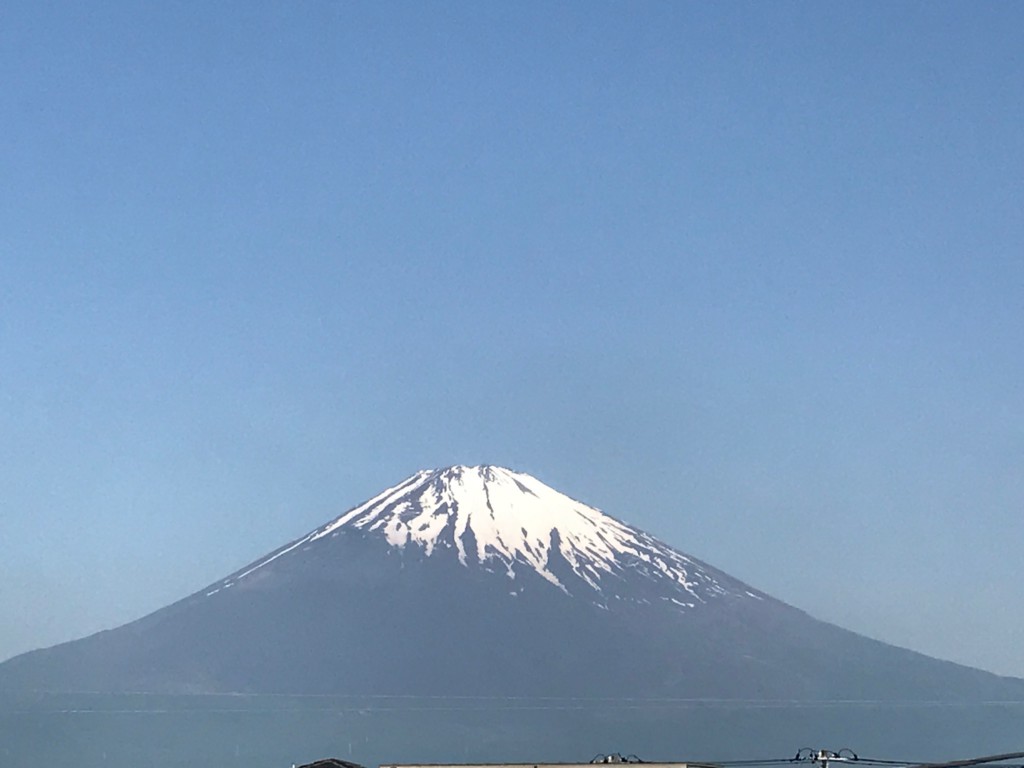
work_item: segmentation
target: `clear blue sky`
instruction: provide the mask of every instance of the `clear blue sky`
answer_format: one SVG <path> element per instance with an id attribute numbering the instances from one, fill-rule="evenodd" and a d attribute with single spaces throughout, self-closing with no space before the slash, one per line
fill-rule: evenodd
<path id="1" fill-rule="evenodd" d="M 523 470 L 819 616 L 885 640 L 1006 673 L 1024 675 L 1024 12 L 1019 3 L 587 3 L 5 3 L 0 12 L 0 508 L 0 658 L 125 622 L 196 590 L 422 467 L 494 462 Z"/>

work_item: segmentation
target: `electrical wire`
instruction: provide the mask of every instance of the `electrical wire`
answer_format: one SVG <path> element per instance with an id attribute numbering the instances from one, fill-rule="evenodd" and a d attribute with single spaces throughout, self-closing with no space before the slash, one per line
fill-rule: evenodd
<path id="1" fill-rule="evenodd" d="M 1015 752 L 953 761 L 934 763 L 920 763 L 907 767 L 910 768 L 966 768 L 993 763 L 997 763 L 1024 758 L 1024 752 Z"/>

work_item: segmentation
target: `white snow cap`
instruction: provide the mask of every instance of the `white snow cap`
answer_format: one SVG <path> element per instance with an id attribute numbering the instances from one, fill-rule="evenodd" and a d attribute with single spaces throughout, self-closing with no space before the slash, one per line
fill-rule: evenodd
<path id="1" fill-rule="evenodd" d="M 309 536 L 313 542 L 346 527 L 381 533 L 393 547 L 419 546 L 429 556 L 439 547 L 455 547 L 462 564 L 498 561 L 513 575 L 516 563 L 530 566 L 547 581 L 565 589 L 551 567 L 553 550 L 557 551 L 579 578 L 600 592 L 600 577 L 623 570 L 626 559 L 639 562 L 694 594 L 691 574 L 703 582 L 704 588 L 716 591 L 717 584 L 689 559 L 646 534 L 553 489 L 529 475 L 501 467 L 481 465 L 421 471 L 348 512 Z"/>
<path id="2" fill-rule="evenodd" d="M 462 565 L 504 573 L 512 580 L 528 568 L 565 593 L 590 592 L 595 603 L 605 608 L 619 600 L 637 603 L 666 602 L 682 612 L 722 595 L 764 599 L 740 583 L 671 548 L 650 535 L 555 490 L 529 475 L 501 467 L 482 465 L 421 471 L 224 581 L 207 595 L 212 595 L 282 557 L 301 557 L 308 549 L 329 546 L 330 540 L 347 533 L 381 538 L 397 549 L 417 548 L 428 558 L 442 552 L 457 556 Z"/>

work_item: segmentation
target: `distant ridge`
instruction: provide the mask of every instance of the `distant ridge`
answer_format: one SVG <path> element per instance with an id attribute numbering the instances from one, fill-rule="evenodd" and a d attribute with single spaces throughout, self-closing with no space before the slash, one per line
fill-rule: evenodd
<path id="1" fill-rule="evenodd" d="M 420 471 L 320 527 L 187 598 L 128 625 L 56 647 L 22 655 L 0 665 L 0 685 L 9 690 L 328 693 L 374 695 L 665 697 L 755 700 L 1024 701 L 1024 680 L 1001 677 L 877 642 L 820 621 L 584 503 L 571 499 L 529 475 L 490 465 Z"/>

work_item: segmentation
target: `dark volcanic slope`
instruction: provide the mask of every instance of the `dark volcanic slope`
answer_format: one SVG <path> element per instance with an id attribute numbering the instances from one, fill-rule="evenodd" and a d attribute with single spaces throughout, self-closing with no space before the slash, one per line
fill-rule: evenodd
<path id="1" fill-rule="evenodd" d="M 288 692 L 301 693 L 600 696 L 831 700 L 1023 700 L 1024 682 L 941 661 L 873 641 L 816 620 L 643 533 L 548 488 L 530 476 L 490 466 L 419 473 L 315 531 L 200 592 L 136 622 L 74 642 L 20 656 L 0 666 L 0 683 L 5 689 Z"/>

